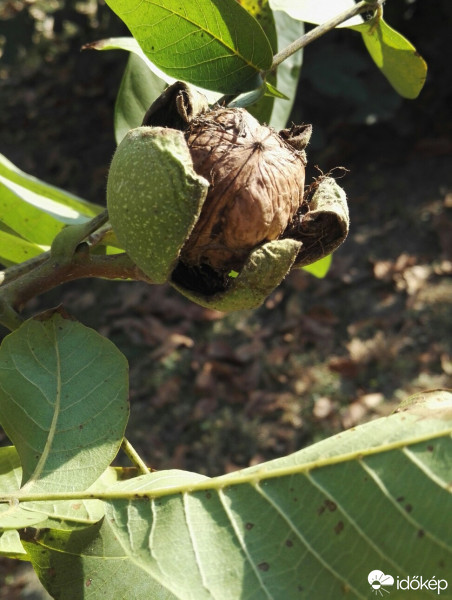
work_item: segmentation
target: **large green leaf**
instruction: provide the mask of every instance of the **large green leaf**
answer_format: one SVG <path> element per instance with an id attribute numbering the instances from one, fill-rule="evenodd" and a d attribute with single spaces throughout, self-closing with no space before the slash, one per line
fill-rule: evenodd
<path id="1" fill-rule="evenodd" d="M 394 585 L 385 591 L 398 600 L 410 597 L 395 582 L 408 576 L 447 582 L 452 558 L 452 528 L 445 526 L 452 511 L 451 479 L 452 471 L 452 393 L 438 390 L 420 395 L 396 414 L 366 424 L 323 441 L 290 456 L 213 479 L 176 471 L 149 474 L 114 486 L 107 492 L 106 518 L 101 523 L 75 533 L 46 531 L 23 543 L 42 581 L 53 596 L 67 600 L 132 598 L 140 600 L 155 598 L 194 600 L 284 599 L 335 600 L 341 598 L 366 600 L 373 591 L 367 576 L 377 569 L 394 578 Z M 419 599 L 436 597 L 437 593 L 429 592 L 412 596 Z M 449 590 L 440 597 L 452 598 Z"/>
<path id="2" fill-rule="evenodd" d="M 243 92 L 259 87 L 261 83 L 260 71 L 270 68 L 272 61 L 272 52 L 270 44 L 261 27 L 235 0 L 199 0 L 195 3 L 191 0 L 145 0 L 107 0 L 108 4 L 126 24 L 148 58 L 163 71 L 172 77 L 212 90 L 229 94 Z"/>
<path id="3" fill-rule="evenodd" d="M 69 318 L 62 311 L 55 309 L 29 320 L 5 338 L 0 349 L 0 422 L 6 433 L 15 445 L 21 460 L 24 488 L 36 492 L 83 490 L 97 480 L 115 456 L 121 443 L 128 416 L 128 368 L 126 359 L 112 343 L 94 331 Z"/>

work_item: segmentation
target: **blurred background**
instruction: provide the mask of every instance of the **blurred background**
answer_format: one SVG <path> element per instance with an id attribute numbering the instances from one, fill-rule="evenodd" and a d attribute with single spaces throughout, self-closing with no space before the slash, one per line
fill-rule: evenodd
<path id="1" fill-rule="evenodd" d="M 168 287 L 89 280 L 68 284 L 28 303 L 27 316 L 62 302 L 71 313 L 115 342 L 130 361 L 131 415 L 127 436 L 153 468 L 181 468 L 213 476 L 294 452 L 304 446 L 365 421 L 389 414 L 406 396 L 425 389 L 452 387 L 452 136 L 452 75 L 446 55 L 452 22 L 452 6 L 449 0 L 386 0 L 385 20 L 409 39 L 429 65 L 426 85 L 417 100 L 403 100 L 393 91 L 369 57 L 358 33 L 342 29 L 331 33 L 307 47 L 292 121 L 313 123 L 314 133 L 308 152 L 308 183 L 321 172 L 344 166 L 348 172 L 340 181 L 348 195 L 351 218 L 350 237 L 334 255 L 332 269 L 321 281 L 302 271 L 292 273 L 260 309 L 226 315 L 195 306 Z M 94 0 L 0 0 L 0 151 L 23 171 L 103 205 L 108 167 L 115 148 L 113 129 L 114 103 L 127 57 L 122 51 L 79 51 L 83 44 L 107 37 L 127 35 L 127 29 L 103 2 Z M 35 581 L 23 565 L 0 560 L 0 599 L 40 598 Z M 10 443 L 0 430 L 0 445 Z"/>

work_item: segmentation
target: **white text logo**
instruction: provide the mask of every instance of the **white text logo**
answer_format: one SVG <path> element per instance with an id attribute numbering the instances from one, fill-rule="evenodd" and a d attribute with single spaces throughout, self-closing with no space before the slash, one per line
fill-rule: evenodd
<path id="1" fill-rule="evenodd" d="M 386 589 L 395 584 L 397 590 L 415 591 L 422 590 L 435 592 L 439 595 L 440 593 L 448 588 L 448 582 L 444 579 L 437 579 L 435 576 L 429 579 L 417 575 L 404 578 L 397 577 L 395 582 L 393 576 L 384 574 L 381 570 L 372 570 L 368 576 L 368 581 L 373 593 L 376 595 L 383 596 L 390 593 L 390 589 Z"/>

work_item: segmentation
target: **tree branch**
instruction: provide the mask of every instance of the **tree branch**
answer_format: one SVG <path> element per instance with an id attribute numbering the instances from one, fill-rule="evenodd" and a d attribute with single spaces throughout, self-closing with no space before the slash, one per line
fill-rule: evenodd
<path id="1" fill-rule="evenodd" d="M 106 211 L 86 224 L 66 227 L 55 239 L 51 250 L 20 265 L 14 266 L 1 273 L 0 282 L 0 323 L 12 331 L 21 325 L 22 319 L 18 313 L 29 300 L 64 283 L 77 279 L 95 277 L 110 279 L 130 279 L 153 283 L 136 265 L 126 253 L 107 255 L 94 254 L 91 249 L 102 240 L 108 229 L 101 230 L 107 219 Z M 87 237 L 90 243 L 82 241 Z"/>

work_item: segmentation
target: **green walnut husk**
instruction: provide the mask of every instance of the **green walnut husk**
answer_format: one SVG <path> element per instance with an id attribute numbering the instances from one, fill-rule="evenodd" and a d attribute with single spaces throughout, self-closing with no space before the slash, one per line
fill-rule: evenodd
<path id="1" fill-rule="evenodd" d="M 171 284 L 181 293 L 196 303 L 202 306 L 225 312 L 256 308 L 262 304 L 269 295 L 283 280 L 293 265 L 302 245 L 299 241 L 289 239 L 272 241 L 259 246 L 251 252 L 246 262 L 237 277 L 231 277 L 225 290 L 212 295 L 202 294 L 184 287 L 173 280 Z"/>
<path id="2" fill-rule="evenodd" d="M 160 127 L 139 127 L 128 132 L 117 148 L 111 164 L 107 184 L 107 205 L 110 221 L 119 242 L 134 261 L 153 283 L 163 283 L 168 280 L 177 262 L 180 251 L 198 218 L 209 187 L 208 182 L 194 171 L 189 151 L 182 132 L 172 129 Z"/>

